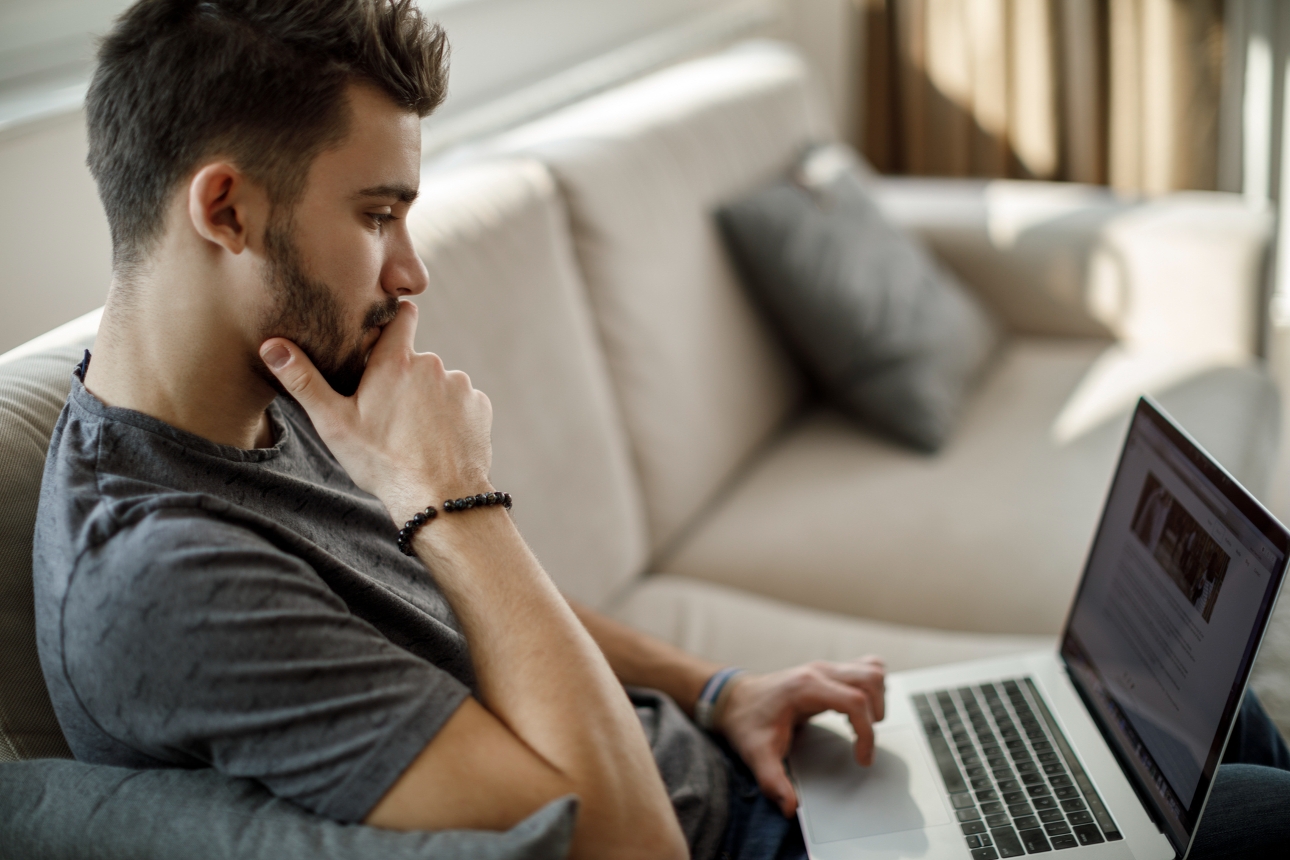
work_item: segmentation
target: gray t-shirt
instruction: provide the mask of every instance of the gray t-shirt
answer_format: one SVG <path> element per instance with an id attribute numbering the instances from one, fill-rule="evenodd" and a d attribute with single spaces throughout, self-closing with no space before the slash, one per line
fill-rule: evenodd
<path id="1" fill-rule="evenodd" d="M 42 666 L 59 721 L 78 760 L 137 768 L 210 766 L 228 774 L 256 779 L 280 796 L 339 821 L 361 821 L 476 686 L 470 656 L 454 614 L 422 563 L 397 551 L 394 526 L 381 503 L 355 485 L 324 445 L 301 408 L 286 397 L 268 407 L 276 445 L 249 451 L 218 445 L 139 413 L 105 406 L 74 375 L 71 392 L 53 434 L 43 480 L 34 547 L 37 630 Z M 726 763 L 720 751 L 661 693 L 631 690 L 634 702 L 696 858 L 715 856 L 728 814 Z"/>

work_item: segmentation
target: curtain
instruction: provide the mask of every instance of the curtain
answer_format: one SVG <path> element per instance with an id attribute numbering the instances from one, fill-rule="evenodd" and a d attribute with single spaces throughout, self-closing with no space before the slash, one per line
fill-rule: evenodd
<path id="1" fill-rule="evenodd" d="M 863 22 L 864 48 L 857 141 L 868 158 L 883 172 L 929 175 L 1033 178 L 1109 184 L 1124 191 L 1154 193 L 1187 188 L 1212 189 L 1217 183 L 1218 122 L 1223 63 L 1223 0 L 857 0 Z"/>

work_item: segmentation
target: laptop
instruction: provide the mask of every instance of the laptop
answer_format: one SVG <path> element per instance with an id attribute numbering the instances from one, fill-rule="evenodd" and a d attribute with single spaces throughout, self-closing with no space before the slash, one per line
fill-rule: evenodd
<path id="1" fill-rule="evenodd" d="M 847 718 L 833 712 L 818 716 L 799 731 L 788 759 L 800 802 L 798 813 L 811 859 L 854 858 L 1007 858 L 1054 851 L 1073 858 L 1185 858 L 1191 846 L 1286 570 L 1290 533 L 1152 401 L 1143 397 L 1135 411 L 1079 587 L 1056 650 L 892 674 L 887 681 L 887 718 L 876 726 L 875 760 L 868 769 L 855 764 Z"/>

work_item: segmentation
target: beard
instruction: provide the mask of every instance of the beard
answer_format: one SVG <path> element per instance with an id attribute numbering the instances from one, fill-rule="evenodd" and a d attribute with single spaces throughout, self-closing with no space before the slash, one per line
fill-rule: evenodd
<path id="1" fill-rule="evenodd" d="M 371 305 L 357 331 L 347 325 L 335 291 L 322 282 L 310 278 L 304 271 L 298 250 L 291 236 L 289 219 L 275 219 L 266 229 L 264 241 L 267 265 L 264 282 L 273 302 L 263 316 L 259 343 L 276 336 L 292 341 L 306 354 L 329 385 L 340 394 L 348 397 L 356 392 L 365 369 L 368 355 L 362 344 L 372 329 L 386 325 L 397 316 L 399 303 L 395 297 Z M 257 355 L 253 369 L 280 394 L 287 394 L 281 383 Z"/>

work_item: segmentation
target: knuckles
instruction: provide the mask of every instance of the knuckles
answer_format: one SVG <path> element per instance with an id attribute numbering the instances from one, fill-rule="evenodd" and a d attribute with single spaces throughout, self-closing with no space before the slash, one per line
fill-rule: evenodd
<path id="1" fill-rule="evenodd" d="M 442 375 L 446 373 L 445 366 L 440 356 L 435 353 L 425 353 L 421 354 L 415 354 L 414 357 L 417 361 L 424 365 L 426 370 L 437 376 Z"/>

